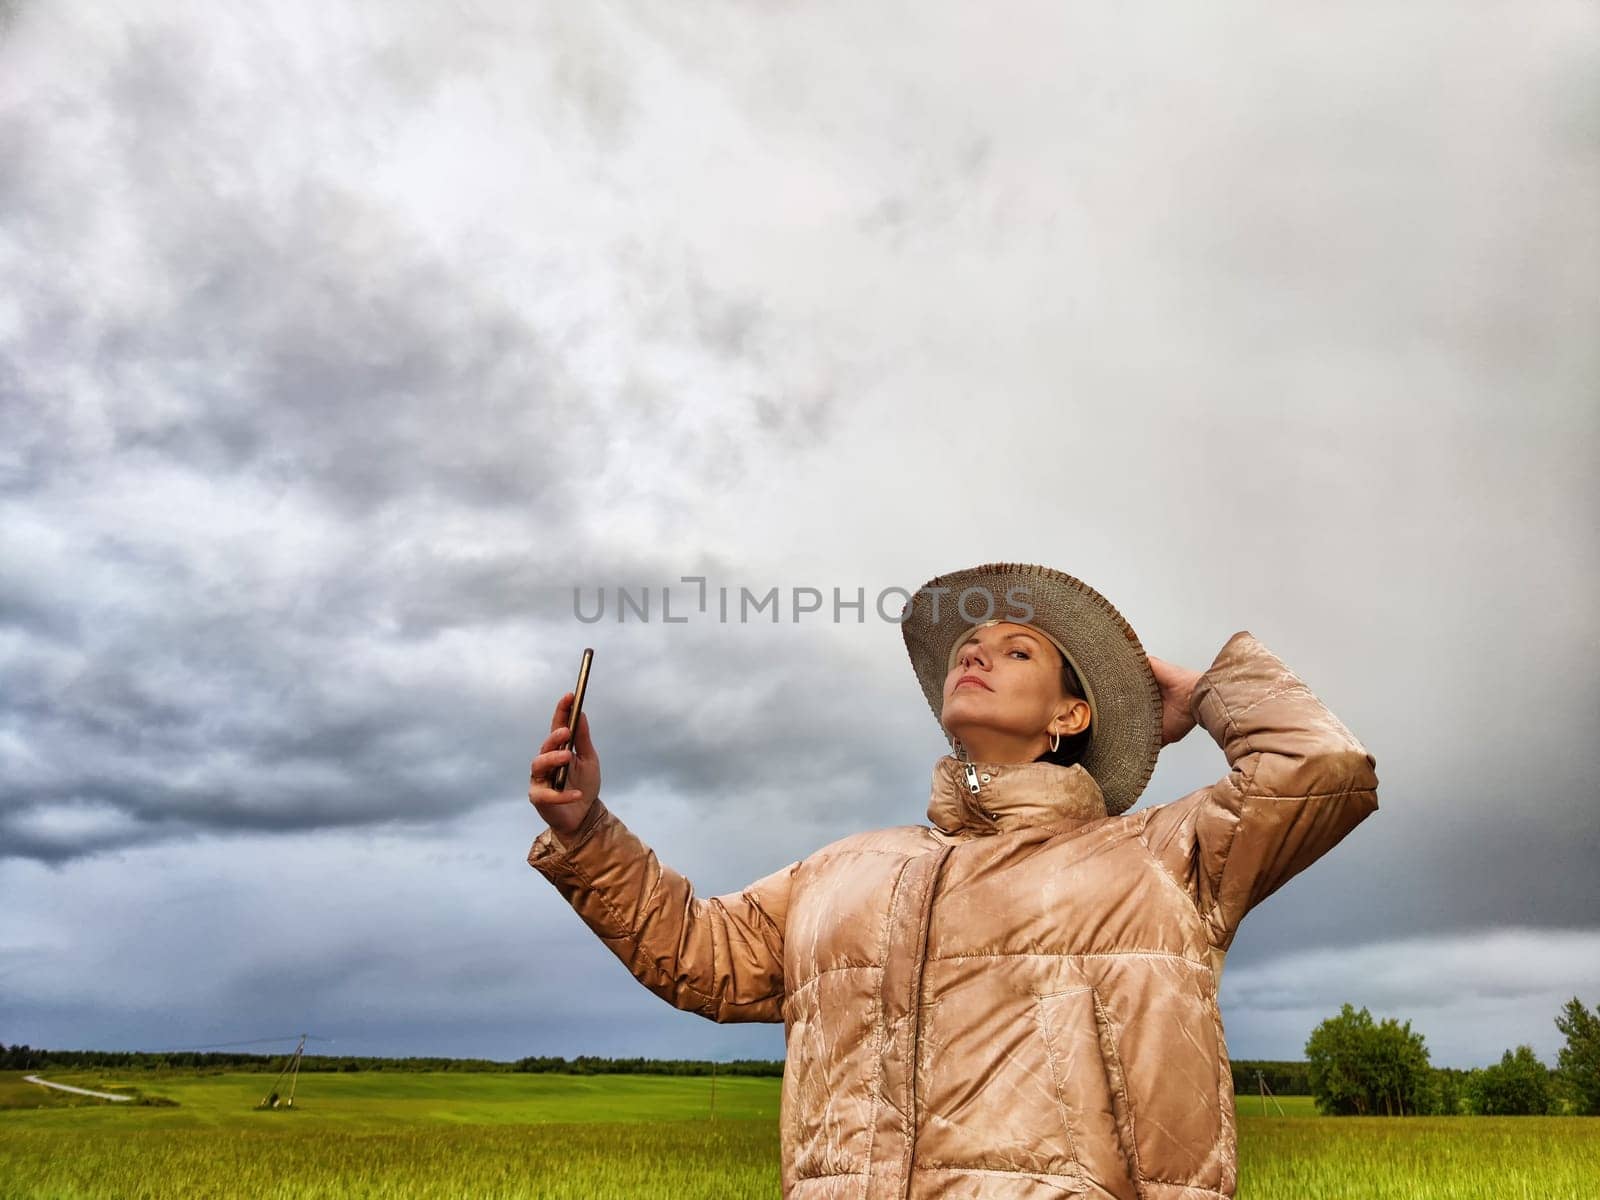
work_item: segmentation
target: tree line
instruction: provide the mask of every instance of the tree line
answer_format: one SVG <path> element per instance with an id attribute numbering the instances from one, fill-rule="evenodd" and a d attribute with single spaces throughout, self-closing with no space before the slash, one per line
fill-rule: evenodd
<path id="1" fill-rule="evenodd" d="M 783 1060 L 740 1060 L 726 1061 L 635 1058 L 531 1056 L 512 1061 L 429 1057 L 330 1056 L 303 1055 L 300 1067 L 301 1072 L 350 1072 L 373 1071 L 410 1072 L 516 1072 L 585 1075 L 624 1074 L 782 1077 Z M 267 1055 L 254 1053 L 177 1051 L 163 1052 L 35 1049 L 25 1045 L 0 1045 L 0 1070 L 105 1069 L 129 1071 L 238 1072 L 272 1073 L 282 1069 L 288 1054 Z"/>
<path id="2" fill-rule="evenodd" d="M 530 1056 L 511 1061 L 428 1057 L 323 1056 L 304 1055 L 301 1070 L 328 1072 L 388 1071 L 522 1072 L 582 1075 L 629 1074 L 692 1076 L 726 1075 L 782 1077 L 784 1060 L 744 1060 L 724 1061 L 588 1056 Z M 33 1049 L 25 1045 L 6 1047 L 0 1043 L 0 1070 L 115 1069 L 134 1071 L 237 1072 L 274 1072 L 281 1069 L 286 1056 L 231 1052 L 161 1052 Z M 1236 1089 L 1242 1093 L 1257 1090 L 1257 1072 L 1275 1095 L 1310 1095 L 1308 1063 L 1299 1061 L 1233 1060 L 1232 1067 Z"/>
<path id="3" fill-rule="evenodd" d="M 0 1045 L 0 1069 L 41 1071 L 48 1069 L 109 1069 L 133 1071 L 172 1070 L 207 1072 L 276 1072 L 282 1068 L 289 1053 L 267 1054 L 234 1052 L 62 1050 Z M 507 1063 L 490 1060 L 431 1057 L 320 1056 L 304 1054 L 300 1070 L 324 1072 L 391 1071 L 439 1072 L 503 1072 L 511 1068 Z"/>
<path id="4" fill-rule="evenodd" d="M 1329 1115 L 1401 1116 L 1414 1115 L 1600 1115 L 1600 1005 L 1592 1013 L 1574 996 L 1554 1019 L 1566 1039 L 1554 1070 L 1546 1066 L 1526 1043 L 1506 1050 L 1497 1064 L 1469 1070 L 1431 1067 L 1423 1035 L 1391 1017 L 1375 1023 L 1369 1011 L 1344 1004 L 1339 1014 L 1317 1025 L 1306 1044 L 1308 1086 L 1320 1112 Z"/>
<path id="5" fill-rule="evenodd" d="M 631 1074 L 691 1076 L 730 1075 L 761 1077 L 782 1077 L 784 1060 L 746 1060 L 724 1061 L 588 1056 L 530 1056 L 511 1061 L 430 1057 L 304 1056 L 300 1070 L 327 1072 L 387 1071 L 515 1072 L 582 1075 Z M 6 1047 L 0 1043 L 0 1070 L 115 1069 L 132 1071 L 237 1072 L 274 1072 L 281 1069 L 286 1056 L 233 1052 L 160 1052 L 32 1049 L 25 1045 Z M 1236 1091 L 1255 1093 L 1259 1076 L 1273 1093 L 1281 1095 L 1310 1095 L 1308 1063 L 1301 1061 L 1235 1060 L 1231 1063 Z"/>

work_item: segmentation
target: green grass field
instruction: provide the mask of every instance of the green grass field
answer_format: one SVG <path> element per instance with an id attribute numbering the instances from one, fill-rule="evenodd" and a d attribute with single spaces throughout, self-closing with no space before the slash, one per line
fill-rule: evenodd
<path id="1" fill-rule="evenodd" d="M 708 1078 L 403 1072 L 302 1075 L 294 1111 L 258 1112 L 252 1107 L 270 1087 L 271 1075 L 45 1073 L 58 1082 L 175 1101 L 175 1107 L 117 1104 L 50 1092 L 0 1072 L 0 1196 L 22 1200 L 160 1200 L 165 1197 L 278 1200 L 481 1197 L 485 1200 L 647 1198 L 775 1197 L 778 1193 L 778 1079 L 718 1078 L 713 1123 Z M 1240 1200 L 1589 1200 L 1600 1195 L 1600 1118 L 1321 1118 L 1306 1097 L 1283 1097 L 1284 1116 L 1262 1117 L 1260 1099 L 1240 1098 Z"/>

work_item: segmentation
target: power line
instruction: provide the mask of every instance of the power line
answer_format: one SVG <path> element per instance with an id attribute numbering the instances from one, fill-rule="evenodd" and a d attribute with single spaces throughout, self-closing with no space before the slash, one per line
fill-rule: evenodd
<path id="1" fill-rule="evenodd" d="M 262 1038 L 224 1043 L 144 1051 L 139 1053 L 179 1053 L 232 1048 L 254 1045 L 289 1042 L 299 1042 L 303 1037 L 307 1040 L 331 1042 L 335 1039 L 321 1037 L 314 1035 L 289 1035 L 281 1037 Z"/>

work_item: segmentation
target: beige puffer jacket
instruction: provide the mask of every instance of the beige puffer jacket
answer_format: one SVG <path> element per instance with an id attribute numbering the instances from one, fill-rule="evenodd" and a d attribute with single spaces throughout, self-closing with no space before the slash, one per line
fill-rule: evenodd
<path id="1" fill-rule="evenodd" d="M 676 1006 L 718 1021 L 784 1021 L 788 1048 L 781 1100 L 782 1192 L 794 1200 L 1076 1196 L 1179 1200 L 1233 1196 L 1236 1179 L 1234 1095 L 1216 994 L 1224 955 L 1244 914 L 1337 843 L 1377 807 L 1375 759 L 1278 658 L 1244 630 L 1231 637 L 1194 690 L 1194 713 L 1229 759 L 1228 776 L 1169 804 L 1109 817 L 1099 787 L 1083 769 L 1044 763 L 977 765 L 971 790 L 963 763 L 947 755 L 934 765 L 928 826 L 895 827 L 844 838 L 732 895 L 701 899 L 597 800 L 566 848 L 548 829 L 534 841 L 529 858 L 643 984 Z"/>

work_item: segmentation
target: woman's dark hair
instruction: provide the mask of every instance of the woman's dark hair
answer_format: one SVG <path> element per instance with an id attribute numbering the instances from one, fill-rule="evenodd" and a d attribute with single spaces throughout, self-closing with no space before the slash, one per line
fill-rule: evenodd
<path id="1" fill-rule="evenodd" d="M 1061 766 L 1072 766 L 1078 764 L 1087 749 L 1094 728 L 1094 720 L 1092 712 L 1090 724 L 1078 733 L 1060 737 L 1058 750 L 1052 751 L 1047 749 L 1034 761 L 1051 763 Z M 1063 656 L 1062 679 L 1064 693 L 1070 697 L 1088 700 L 1072 666 Z"/>

